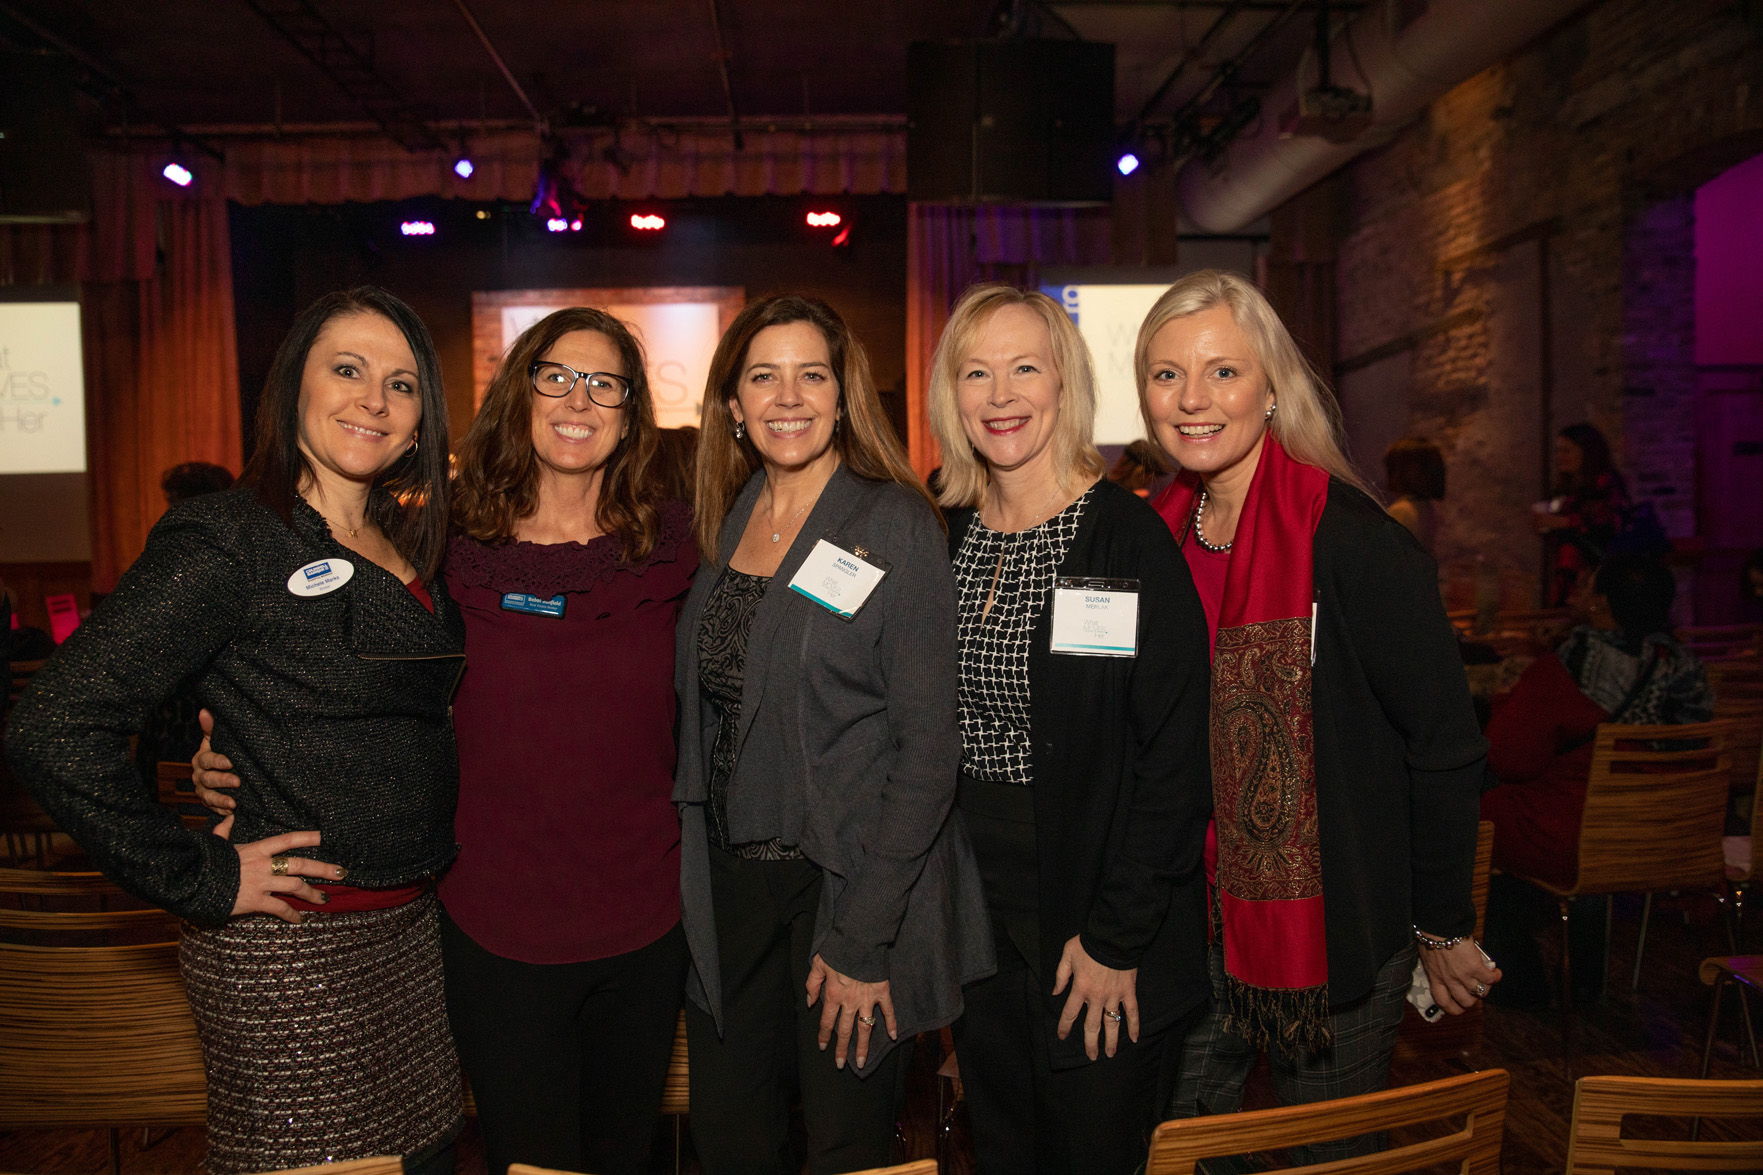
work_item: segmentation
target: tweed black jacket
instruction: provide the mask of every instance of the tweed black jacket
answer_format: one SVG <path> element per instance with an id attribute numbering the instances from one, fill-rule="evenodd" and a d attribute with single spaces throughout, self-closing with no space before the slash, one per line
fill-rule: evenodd
<path id="1" fill-rule="evenodd" d="M 6 751 L 12 769 L 100 868 L 133 893 L 195 922 L 226 920 L 238 893 L 238 858 L 228 841 L 188 828 L 144 790 L 128 756 L 128 740 L 181 680 L 194 676 L 200 701 L 216 714 L 215 750 L 230 757 L 241 782 L 232 840 L 241 844 L 284 832 L 318 829 L 324 841 L 299 855 L 347 867 L 349 884 L 378 889 L 408 883 L 442 869 L 458 852 L 451 829 L 458 777 L 448 706 L 463 662 L 463 626 L 441 580 L 428 586 L 436 608 L 432 616 L 399 579 L 336 543 L 320 514 L 300 501 L 289 526 L 246 488 L 194 499 L 169 509 L 114 592 L 37 675 L 10 717 Z M 324 595 L 301 596 L 289 588 L 290 576 L 319 560 L 353 565 L 353 578 Z"/>

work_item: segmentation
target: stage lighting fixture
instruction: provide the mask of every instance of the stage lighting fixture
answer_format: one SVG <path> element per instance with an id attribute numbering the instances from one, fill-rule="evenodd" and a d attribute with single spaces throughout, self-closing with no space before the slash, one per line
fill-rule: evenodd
<path id="1" fill-rule="evenodd" d="M 179 187 L 188 187 L 193 181 L 194 175 L 188 168 L 177 162 L 173 161 L 166 164 L 162 171 L 163 177 Z"/>
<path id="2" fill-rule="evenodd" d="M 580 232 L 583 227 L 583 221 L 579 217 L 570 222 L 570 231 L 575 232 Z"/>
<path id="3" fill-rule="evenodd" d="M 629 221 L 632 228 L 642 231 L 659 231 L 665 228 L 666 224 L 665 218 L 658 214 L 632 214 Z"/>
<path id="4" fill-rule="evenodd" d="M 555 233 L 563 232 L 568 230 L 569 223 L 566 219 L 559 217 L 553 217 L 546 220 L 546 227 L 548 231 Z"/>
<path id="5" fill-rule="evenodd" d="M 1133 151 L 1124 151 L 1117 157 L 1116 168 L 1121 176 L 1129 176 L 1139 169 L 1140 163 L 1139 157 Z"/>
<path id="6" fill-rule="evenodd" d="M 453 171 L 459 178 L 469 180 L 474 173 L 475 169 L 472 160 L 466 157 L 460 157 L 453 166 Z"/>
<path id="7" fill-rule="evenodd" d="M 423 236 L 433 236 L 436 232 L 436 226 L 431 222 L 423 220 L 403 221 L 400 225 L 400 233 L 406 237 Z"/>
<path id="8" fill-rule="evenodd" d="M 826 227 L 833 227 L 842 223 L 842 216 L 836 211 L 817 212 L 811 211 L 806 214 L 806 222 L 809 227 L 819 228 Z"/>

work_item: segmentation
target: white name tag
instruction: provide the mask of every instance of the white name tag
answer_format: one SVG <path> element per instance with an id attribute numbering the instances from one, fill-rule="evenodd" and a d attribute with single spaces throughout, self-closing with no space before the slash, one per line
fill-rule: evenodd
<path id="1" fill-rule="evenodd" d="M 1081 655 L 1127 657 L 1136 656 L 1139 582 L 1133 579 L 1094 579 L 1061 577 L 1054 582 L 1051 652 Z"/>
<path id="2" fill-rule="evenodd" d="M 823 539 L 818 541 L 788 586 L 844 619 L 854 617 L 886 574 L 886 569 L 866 559 L 867 552 L 854 553 Z"/>
<path id="3" fill-rule="evenodd" d="M 287 580 L 287 588 L 292 594 L 302 597 L 315 597 L 330 593 L 346 584 L 353 576 L 354 568 L 351 562 L 337 557 L 312 562 L 296 570 Z"/>

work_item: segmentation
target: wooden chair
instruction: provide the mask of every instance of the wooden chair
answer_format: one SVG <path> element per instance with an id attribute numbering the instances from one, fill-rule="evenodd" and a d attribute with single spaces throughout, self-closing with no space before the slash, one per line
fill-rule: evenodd
<path id="1" fill-rule="evenodd" d="M 663 1089 L 661 1113 L 673 1119 L 676 1175 L 681 1171 L 683 1159 L 683 1134 L 684 1122 L 690 1111 L 688 1058 L 685 1016 L 683 1008 L 676 1023 L 676 1031 Z"/>
<path id="2" fill-rule="evenodd" d="M 89 945 L 90 936 L 120 934 L 129 942 L 174 942 L 179 932 L 179 919 L 163 910 L 145 906 L 99 873 L 50 872 L 30 869 L 0 868 L 0 932 L 11 938 L 29 936 L 29 944 L 38 944 L 44 936 L 66 944 L 70 938 L 79 937 L 79 945 Z M 97 945 L 122 945 L 112 940 Z"/>
<path id="3" fill-rule="evenodd" d="M 1497 1069 L 1343 1099 L 1264 1110 L 1183 1119 L 1161 1123 L 1153 1136 L 1145 1175 L 1192 1175 L 1201 1160 L 1318 1143 L 1463 1117 L 1463 1126 L 1441 1136 L 1392 1148 L 1381 1153 L 1314 1166 L 1272 1169 L 1298 1172 L 1327 1171 L 1329 1175 L 1386 1175 L 1448 1163 L 1465 1175 L 1497 1175 L 1499 1171 L 1509 1079 L 1506 1071 Z"/>
<path id="4" fill-rule="evenodd" d="M 1713 1081 L 1635 1077 L 1587 1076 L 1577 1082 L 1565 1175 L 1614 1175 L 1618 1169 L 1721 1170 L 1754 1172 L 1763 1168 L 1763 1141 L 1708 1142 L 1622 1138 L 1621 1128 L 1624 1115 L 1679 1117 L 1763 1117 L 1763 1081 Z"/>
<path id="5" fill-rule="evenodd" d="M 1508 872 L 1557 896 L 1562 936 L 1563 1069 L 1571 1072 L 1572 988 L 1567 944 L 1569 901 L 1574 897 L 1634 893 L 1647 893 L 1636 960 L 1637 976 L 1653 891 L 1703 888 L 1721 893 L 1725 884 L 1725 867 L 1720 847 L 1730 780 L 1731 722 L 1717 721 L 1699 724 L 1654 726 L 1601 725 L 1597 729 L 1580 829 L 1576 883 L 1566 887 L 1513 870 Z M 1651 749 L 1662 745 L 1679 749 Z"/>
<path id="6" fill-rule="evenodd" d="M 1399 1028 L 1397 1050 L 1403 1058 L 1426 1057 L 1453 1057 L 1461 1060 L 1466 1059 L 1478 1050 L 1481 1043 L 1484 1020 L 1484 1005 L 1478 1000 L 1470 1010 L 1429 1024 L 1411 1005 L 1405 1004 L 1402 1024 Z M 1485 920 L 1495 828 L 1493 822 L 1484 820 L 1479 823 L 1478 837 L 1472 882 L 1472 896 L 1476 915 L 1473 936 L 1478 940 L 1485 938 Z"/>
<path id="7" fill-rule="evenodd" d="M 263 1175 L 403 1175 L 403 1159 L 399 1156 L 383 1156 L 337 1162 L 267 1173 Z M 530 1171 L 537 1168 L 526 1168 Z"/>
<path id="8" fill-rule="evenodd" d="M 937 1160 L 927 1159 L 889 1167 L 866 1169 L 850 1175 L 938 1175 Z M 508 1169 L 508 1175 L 581 1175 L 581 1173 L 569 1172 L 517 1163 L 511 1163 Z M 332 1175 L 339 1172 L 351 1175 L 344 1164 L 315 1168 L 309 1168 L 294 1172 L 276 1173 L 274 1175 Z M 359 1175 L 382 1175 L 377 1169 L 370 1171 L 364 1169 Z"/>
<path id="9" fill-rule="evenodd" d="M 1742 1023 L 1749 1044 L 1752 1066 L 1763 1069 L 1763 1060 L 1760 1060 L 1755 1031 L 1745 993 L 1747 988 L 1763 996 L 1763 956 L 1728 956 L 1703 959 L 1699 968 L 1699 976 L 1702 982 L 1713 989 L 1709 1023 L 1699 1076 L 1706 1079 L 1710 1067 L 1712 1048 L 1716 1037 L 1724 990 L 1729 984 L 1737 989 Z"/>
<path id="10" fill-rule="evenodd" d="M 1763 624 L 1748 623 L 1733 625 L 1711 626 L 1685 626 L 1676 630 L 1677 639 L 1700 659 L 1752 656 L 1763 654 Z"/>
<path id="11" fill-rule="evenodd" d="M 206 808 L 199 813 L 182 811 L 186 807 L 201 807 L 192 787 L 193 763 L 160 761 L 156 765 L 158 802 L 179 812 L 181 820 L 185 827 L 206 831 L 210 824 Z"/>

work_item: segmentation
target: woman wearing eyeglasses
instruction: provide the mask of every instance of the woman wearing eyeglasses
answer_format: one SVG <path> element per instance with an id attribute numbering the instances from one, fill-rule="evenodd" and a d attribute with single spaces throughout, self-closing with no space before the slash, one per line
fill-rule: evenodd
<path id="1" fill-rule="evenodd" d="M 553 313 L 515 340 L 460 448 L 445 579 L 465 618 L 467 667 L 454 704 L 460 769 L 456 864 L 439 886 L 448 1013 L 477 1106 L 490 1175 L 502 1175 L 511 1162 L 610 1175 L 645 1172 L 681 1001 L 687 955 L 679 920 L 679 822 L 672 803 L 674 626 L 698 561 L 686 509 L 662 498 L 654 475 L 657 433 L 642 349 L 625 325 L 599 309 L 573 308 Z"/>

